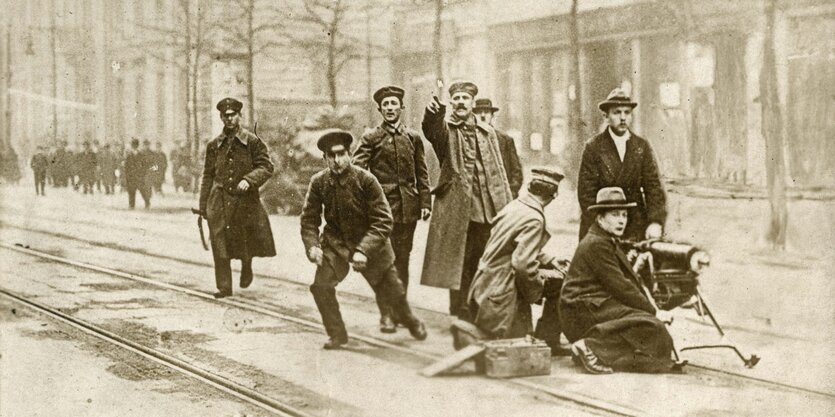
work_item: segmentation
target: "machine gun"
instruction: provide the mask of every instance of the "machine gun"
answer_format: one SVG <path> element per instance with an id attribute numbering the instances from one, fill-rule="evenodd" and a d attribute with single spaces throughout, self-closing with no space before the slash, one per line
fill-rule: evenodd
<path id="1" fill-rule="evenodd" d="M 700 287 L 699 276 L 710 263 L 710 258 L 708 253 L 692 245 L 661 240 L 650 240 L 639 242 L 623 241 L 622 245 L 625 253 L 633 251 L 650 254 L 647 267 L 640 270 L 639 274 L 658 309 L 669 310 L 693 302 L 699 315 L 703 317 L 707 315 L 720 335 L 724 337 L 725 333 L 708 306 Z M 704 345 L 684 347 L 680 351 L 715 348 L 725 348 L 732 349 L 740 358 L 748 368 L 753 368 L 761 359 L 754 354 L 746 358 L 733 344 L 722 344 L 720 345 Z"/>

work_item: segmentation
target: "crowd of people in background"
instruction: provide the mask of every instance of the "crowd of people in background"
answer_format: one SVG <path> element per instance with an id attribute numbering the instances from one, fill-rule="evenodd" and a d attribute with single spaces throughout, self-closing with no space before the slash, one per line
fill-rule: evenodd
<path id="1" fill-rule="evenodd" d="M 55 145 L 48 147 L 39 144 L 29 162 L 34 176 L 36 195 L 44 195 L 47 183 L 56 188 L 71 188 L 84 194 L 102 193 L 110 195 L 115 193 L 118 187 L 122 191 L 128 191 L 130 208 L 134 207 L 134 196 L 138 190 L 145 201 L 146 208 L 150 206 L 150 197 L 154 191 L 162 196 L 167 174 L 170 167 L 175 192 L 195 192 L 196 188 L 194 184 L 195 170 L 200 164 L 195 164 L 190 147 L 183 141 L 178 142 L 167 156 L 161 142 L 156 142 L 153 149 L 149 140 L 132 139 L 127 145 L 118 141 L 102 144 L 97 140 L 84 142 L 79 146 L 60 141 Z"/>

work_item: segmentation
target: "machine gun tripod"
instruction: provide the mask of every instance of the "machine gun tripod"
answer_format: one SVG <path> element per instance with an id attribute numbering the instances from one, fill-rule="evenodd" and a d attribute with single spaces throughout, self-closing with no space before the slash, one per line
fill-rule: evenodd
<path id="1" fill-rule="evenodd" d="M 644 282 L 645 291 L 657 309 L 668 310 L 684 305 L 694 298 L 698 314 L 703 317 L 707 315 L 722 338 L 727 336 L 706 302 L 700 287 L 699 274 L 711 263 L 707 253 L 692 245 L 659 240 L 651 240 L 641 242 L 624 241 L 624 251 L 628 253 L 632 250 L 642 253 L 648 253 L 647 267 L 640 270 L 639 274 Z M 703 349 L 726 348 L 733 349 L 747 368 L 753 368 L 761 358 L 753 354 L 746 358 L 733 344 L 712 344 L 683 347 L 679 351 Z M 679 352 L 674 350 L 677 360 Z"/>

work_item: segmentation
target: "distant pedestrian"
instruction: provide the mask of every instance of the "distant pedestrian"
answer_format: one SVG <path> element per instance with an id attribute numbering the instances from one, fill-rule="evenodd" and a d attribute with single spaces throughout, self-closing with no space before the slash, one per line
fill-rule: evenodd
<path id="1" fill-rule="evenodd" d="M 152 152 L 153 180 L 153 189 L 162 195 L 162 186 L 165 182 L 165 178 L 168 166 L 168 160 L 162 148 L 162 144 L 157 141 L 155 145 L 156 149 Z"/>
<path id="2" fill-rule="evenodd" d="M 84 194 L 93 194 L 93 191 L 97 174 L 97 155 L 93 150 L 89 142 L 85 141 L 83 144 L 83 149 L 76 157 L 76 161 L 79 179 Z"/>
<path id="3" fill-rule="evenodd" d="M 145 209 L 150 208 L 151 191 L 147 179 L 147 175 L 149 168 L 148 163 L 148 159 L 139 148 L 139 140 L 135 138 L 131 140 L 130 147 L 126 152 L 123 167 L 126 188 L 128 193 L 129 208 L 135 208 L 135 200 L 136 192 L 139 191 L 145 203 Z"/>
<path id="4" fill-rule="evenodd" d="M 36 153 L 31 158 L 30 166 L 33 171 L 36 191 L 36 195 L 45 195 L 45 185 L 47 172 L 49 165 L 49 160 L 47 155 L 43 146 L 39 145 L 38 144 Z"/>
<path id="5" fill-rule="evenodd" d="M 267 145 L 255 135 L 240 126 L 242 102 L 231 98 L 225 98 L 216 105 L 224 125 L 223 132 L 207 144 L 200 193 L 199 206 L 201 213 L 208 221 L 215 271 L 217 291 L 214 295 L 216 299 L 232 295 L 231 259 L 241 259 L 240 287 L 247 288 L 253 280 L 252 257 L 271 257 L 276 255 L 275 247 L 269 219 L 260 199 L 259 188 L 272 176 L 274 168 Z"/>
<path id="6" fill-rule="evenodd" d="M 387 86 L 376 91 L 373 96 L 383 120 L 378 127 L 362 136 L 359 146 L 354 155 L 353 163 L 358 167 L 369 170 L 381 184 L 392 213 L 394 222 L 390 238 L 395 256 L 395 265 L 399 279 L 403 284 L 404 290 L 408 291 L 410 254 L 412 249 L 415 230 L 418 219 L 428 219 L 431 213 L 431 200 L 429 178 L 422 139 L 419 133 L 403 125 L 401 118 L 403 107 L 404 89 L 394 86 Z M 396 329 L 390 306 L 379 305 L 381 313 L 381 331 L 385 333 L 394 333 Z"/>
<path id="7" fill-rule="evenodd" d="M 114 192 L 116 181 L 116 172 L 118 168 L 118 160 L 117 156 L 110 148 L 110 144 L 106 143 L 103 148 L 98 154 L 100 180 L 103 185 L 104 190 L 106 194 L 113 194 Z"/>
<path id="8" fill-rule="evenodd" d="M 348 343 L 348 335 L 340 312 L 335 288 L 346 276 L 351 268 L 361 273 L 372 288 L 380 304 L 390 306 L 396 318 L 405 324 L 414 338 L 424 340 L 427 336 L 424 324 L 412 314 L 402 283 L 397 276 L 394 254 L 389 237 L 393 222 L 391 212 L 380 184 L 372 174 L 351 164 L 350 145 L 353 139 L 350 133 L 343 131 L 335 131 L 324 134 L 318 141 L 317 146 L 323 153 L 328 167 L 314 175 L 310 182 L 301 217 L 301 236 L 309 261 L 317 265 L 314 281 L 310 288 L 329 338 L 323 349 L 337 349 Z M 320 232 L 323 215 L 326 224 Z"/>

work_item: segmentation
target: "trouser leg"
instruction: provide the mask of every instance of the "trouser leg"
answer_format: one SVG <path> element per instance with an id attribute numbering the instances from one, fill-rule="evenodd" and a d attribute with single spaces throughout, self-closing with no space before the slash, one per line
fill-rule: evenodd
<path id="1" fill-rule="evenodd" d="M 560 345 L 560 338 L 561 330 L 559 318 L 558 303 L 560 297 L 546 297 L 543 306 L 542 315 L 537 322 L 534 334 L 535 337 L 546 342 L 552 350 L 559 349 Z"/>
<path id="2" fill-rule="evenodd" d="M 466 321 L 472 322 L 472 316 L 469 311 L 467 298 L 472 280 L 477 270 L 479 261 L 483 253 L 490 235 L 491 228 L 490 224 L 470 222 L 468 227 L 460 285 L 458 290 L 450 290 L 450 309 L 451 313 Z"/>
<path id="3" fill-rule="evenodd" d="M 242 258 L 241 261 L 241 269 L 240 284 L 241 288 L 247 288 L 251 283 L 253 278 L 252 263 L 252 258 Z"/>
<path id="4" fill-rule="evenodd" d="M 397 320 L 407 326 L 413 326 L 420 322 L 413 314 L 408 303 L 403 285 L 397 275 L 396 268 L 392 265 L 389 269 L 384 272 L 382 277 L 378 278 L 365 276 L 369 283 L 374 282 L 371 286 L 374 292 L 379 305 L 386 305 L 390 306 Z"/>
<path id="5" fill-rule="evenodd" d="M 213 251 L 216 286 L 219 291 L 228 293 L 232 293 L 232 280 L 231 263 L 229 258 L 221 258 Z"/>
<path id="6" fill-rule="evenodd" d="M 128 195 L 129 205 L 130 209 L 135 207 L 135 202 L 137 189 L 136 185 L 128 183 L 126 186 Z"/>
<path id="7" fill-rule="evenodd" d="M 145 203 L 145 207 L 148 208 L 150 207 L 150 202 L 152 190 L 149 184 L 145 183 L 140 186 L 139 190 L 142 197 Z"/>
<path id="8" fill-rule="evenodd" d="M 339 340 L 343 340 L 347 339 L 347 332 L 340 311 L 335 289 L 339 282 L 339 280 L 332 267 L 325 263 L 317 268 L 313 284 L 309 287 L 322 319 L 326 332 L 331 339 Z"/>

